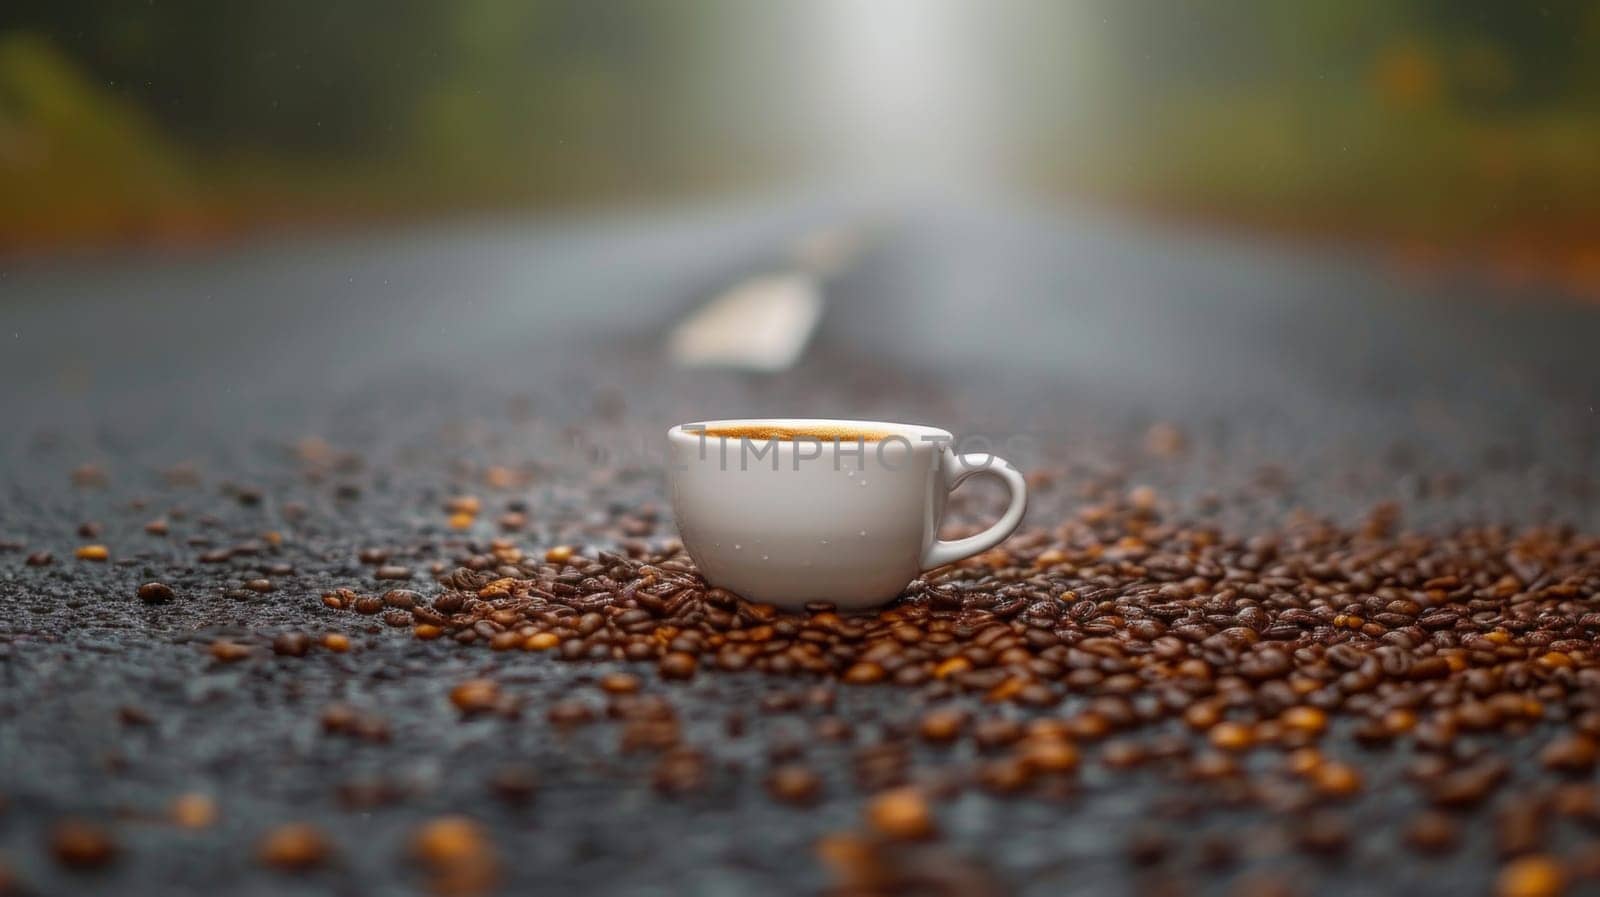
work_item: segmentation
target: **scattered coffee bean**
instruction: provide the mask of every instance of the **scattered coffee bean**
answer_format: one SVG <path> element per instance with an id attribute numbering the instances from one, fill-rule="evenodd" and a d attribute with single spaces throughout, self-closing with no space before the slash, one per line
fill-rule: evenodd
<path id="1" fill-rule="evenodd" d="M 658 762 L 652 776 L 652 784 L 658 792 L 670 795 L 679 795 L 703 789 L 707 783 L 708 773 L 706 756 L 699 751 L 687 748 L 676 748 L 664 754 Z"/>
<path id="2" fill-rule="evenodd" d="M 1407 843 L 1419 852 L 1431 854 L 1447 853 L 1455 847 L 1459 839 L 1458 827 L 1451 817 L 1443 813 L 1435 811 L 1424 811 L 1413 818 L 1407 827 L 1405 836 Z"/>
<path id="3" fill-rule="evenodd" d="M 190 792 L 178 796 L 170 806 L 169 815 L 174 824 L 180 827 L 190 829 L 204 829 L 214 824 L 219 816 L 215 801 L 208 795 L 198 792 Z"/>
<path id="4" fill-rule="evenodd" d="M 1574 734 L 1561 737 L 1547 745 L 1540 754 L 1540 761 L 1547 769 L 1576 774 L 1582 774 L 1591 771 L 1600 757 L 1600 748 L 1593 737 L 1585 734 Z"/>
<path id="5" fill-rule="evenodd" d="M 299 657 L 304 655 L 309 651 L 311 644 L 311 639 L 303 633 L 297 632 L 287 632 L 277 635 L 274 639 L 272 645 L 274 653 L 283 656 Z"/>
<path id="6" fill-rule="evenodd" d="M 797 805 L 809 805 L 815 803 L 821 795 L 822 785 L 820 777 L 809 768 L 796 764 L 785 764 L 774 768 L 767 778 L 767 788 L 772 797 L 781 802 Z"/>
<path id="7" fill-rule="evenodd" d="M 499 706 L 501 699 L 501 693 L 498 684 L 489 679 L 474 679 L 461 682 L 453 688 L 449 695 L 450 701 L 464 714 L 473 714 L 491 712 Z"/>
<path id="8" fill-rule="evenodd" d="M 67 867 L 79 869 L 89 869 L 103 867 L 110 864 L 119 854 L 118 845 L 106 831 L 98 825 L 86 821 L 68 820 L 55 825 L 50 835 L 50 848 L 58 862 Z"/>
<path id="9" fill-rule="evenodd" d="M 149 604 L 163 603 L 172 600 L 175 596 L 174 590 L 169 586 L 160 582 L 149 582 L 140 586 L 137 591 L 137 597 L 142 601 Z"/>
<path id="10" fill-rule="evenodd" d="M 282 826 L 271 831 L 263 838 L 258 850 L 259 859 L 265 864 L 286 871 L 305 871 L 324 864 L 331 857 L 332 849 L 327 837 L 316 827 L 301 822 Z"/>
<path id="11" fill-rule="evenodd" d="M 446 865 L 476 858 L 486 854 L 489 848 L 486 833 L 481 825 L 475 821 L 461 816 L 449 816 L 433 820 L 419 828 L 413 835 L 411 843 L 414 855 L 420 860 L 431 865 Z"/>
<path id="12" fill-rule="evenodd" d="M 697 662 L 694 655 L 683 651 L 673 651 L 663 656 L 658 666 L 658 672 L 663 679 L 690 679 L 696 672 Z"/>
<path id="13" fill-rule="evenodd" d="M 221 663 L 234 663 L 250 658 L 254 653 L 251 647 L 228 640 L 219 640 L 211 643 L 208 650 L 212 657 Z"/>
<path id="14" fill-rule="evenodd" d="M 601 678 L 599 685 L 603 691 L 613 694 L 631 694 L 637 692 L 641 686 L 641 680 L 634 674 L 620 673 L 611 673 Z"/>
<path id="15" fill-rule="evenodd" d="M 529 767 L 516 766 L 502 768 L 493 774 L 489 781 L 490 791 L 501 800 L 510 804 L 525 804 L 531 801 L 537 792 L 539 780 L 535 771 Z"/>
<path id="16" fill-rule="evenodd" d="M 919 840 L 933 837 L 937 830 L 931 809 L 920 791 L 910 787 L 903 787 L 883 792 L 872 798 L 866 806 L 866 820 L 875 831 L 886 837 L 901 840 Z"/>
<path id="17" fill-rule="evenodd" d="M 931 711 L 924 715 L 919 724 L 919 731 L 923 739 L 935 743 L 949 743 L 955 740 L 967 725 L 968 714 L 958 709 L 945 708 Z"/>
<path id="18" fill-rule="evenodd" d="M 1498 897 L 1558 897 L 1566 890 L 1566 876 L 1560 864 L 1552 858 L 1544 856 L 1529 856 L 1511 862 L 1502 869 L 1497 879 L 1495 892 Z"/>

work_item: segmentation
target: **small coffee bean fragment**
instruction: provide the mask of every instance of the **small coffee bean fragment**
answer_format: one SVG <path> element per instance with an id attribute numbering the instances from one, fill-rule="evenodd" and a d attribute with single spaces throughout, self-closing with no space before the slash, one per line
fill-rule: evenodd
<path id="1" fill-rule="evenodd" d="M 1148 758 L 1147 750 L 1143 745 L 1132 739 L 1108 741 L 1101 750 L 1100 759 L 1103 764 L 1112 769 L 1131 769 L 1142 765 Z"/>
<path id="2" fill-rule="evenodd" d="M 1406 829 L 1405 838 L 1408 844 L 1418 852 L 1430 854 L 1442 854 L 1454 849 L 1459 839 L 1458 827 L 1449 815 L 1436 811 L 1423 811 L 1413 818 Z"/>
<path id="3" fill-rule="evenodd" d="M 323 645 L 326 649 L 336 653 L 345 653 L 349 651 L 351 646 L 349 638 L 343 634 L 335 633 L 324 634 L 321 640 Z"/>
<path id="4" fill-rule="evenodd" d="M 551 705 L 546 714 L 548 720 L 553 724 L 559 727 L 567 727 L 580 725 L 592 722 L 595 718 L 594 710 L 585 702 L 578 700 L 564 700 Z"/>
<path id="5" fill-rule="evenodd" d="M 536 651 L 542 651 L 554 648 L 561 644 L 561 638 L 552 632 L 538 632 L 528 637 L 523 645 L 525 650 Z"/>
<path id="6" fill-rule="evenodd" d="M 109 550 L 105 545 L 97 544 L 91 544 L 78 547 L 75 551 L 75 557 L 80 560 L 99 562 L 107 561 L 109 557 Z"/>
<path id="7" fill-rule="evenodd" d="M 32 567 L 39 567 L 46 566 L 52 563 L 54 558 L 51 552 L 44 551 L 30 553 L 25 560 L 26 565 Z"/>
<path id="8" fill-rule="evenodd" d="M 285 825 L 272 830 L 262 840 L 258 849 L 258 856 L 264 864 L 286 871 L 296 872 L 309 870 L 323 864 L 330 858 L 332 851 L 329 841 L 320 829 L 308 824 L 295 823 Z"/>
<path id="9" fill-rule="evenodd" d="M 209 795 L 199 792 L 189 792 L 180 795 L 173 801 L 169 809 L 169 816 L 174 824 L 180 827 L 190 829 L 201 829 L 208 828 L 216 822 L 218 815 L 216 803 Z"/>
<path id="10" fill-rule="evenodd" d="M 1255 733 L 1250 726 L 1238 722 L 1223 721 L 1217 723 L 1210 728 L 1208 737 L 1213 745 L 1224 750 L 1233 751 L 1245 751 L 1255 745 Z"/>
<path id="11" fill-rule="evenodd" d="M 608 674 L 600 679 L 599 686 L 603 691 L 613 694 L 631 694 L 637 692 L 641 686 L 641 680 L 633 674 L 620 672 Z"/>
<path id="12" fill-rule="evenodd" d="M 665 679 L 688 679 L 694 676 L 698 664 L 694 655 L 681 651 L 673 651 L 663 656 L 658 665 L 658 674 Z"/>
<path id="13" fill-rule="evenodd" d="M 801 806 L 814 804 L 821 795 L 822 785 L 820 777 L 808 767 L 796 764 L 783 764 L 773 769 L 767 778 L 767 789 L 773 798 L 781 802 Z"/>
<path id="14" fill-rule="evenodd" d="M 1349 846 L 1351 837 L 1348 827 L 1340 818 L 1326 813 L 1314 813 L 1299 825 L 1296 835 L 1296 841 L 1303 850 L 1311 853 L 1329 856 L 1343 853 Z"/>
<path id="15" fill-rule="evenodd" d="M 973 738 L 981 749 L 992 750 L 1014 743 L 1024 737 L 1024 730 L 1015 720 L 1004 717 L 987 717 L 978 721 L 974 726 Z"/>
<path id="16" fill-rule="evenodd" d="M 249 646 L 226 640 L 219 640 L 211 643 L 208 650 L 212 657 L 221 663 L 234 663 L 252 657 L 253 651 Z"/>
<path id="17" fill-rule="evenodd" d="M 50 832 L 50 848 L 57 861 L 64 866 L 77 869 L 93 869 L 109 865 L 119 854 L 119 846 L 104 829 L 93 823 L 68 819 L 58 824 Z"/>
<path id="18" fill-rule="evenodd" d="M 924 715 L 919 723 L 919 733 L 924 740 L 934 743 L 950 743 L 957 739 L 968 722 L 968 714 L 956 708 L 945 708 L 931 711 Z"/>
<path id="19" fill-rule="evenodd" d="M 386 581 L 397 581 L 410 580 L 414 574 L 410 568 L 396 565 L 381 565 L 372 573 L 375 579 Z"/>
<path id="20" fill-rule="evenodd" d="M 1319 765 L 1311 774 L 1313 785 L 1319 794 L 1332 798 L 1341 798 L 1350 796 L 1360 791 L 1362 784 L 1361 776 L 1355 768 L 1347 764 L 1332 762 L 1326 762 Z"/>
<path id="21" fill-rule="evenodd" d="M 1060 738 L 1044 737 L 1031 737 L 1021 743 L 1018 757 L 1026 768 L 1035 773 L 1070 773 L 1079 766 L 1079 753 L 1073 744 Z"/>
<path id="22" fill-rule="evenodd" d="M 502 767 L 492 775 L 489 781 L 490 792 L 507 804 L 525 804 L 531 801 L 537 792 L 539 781 L 537 774 L 533 769 L 522 766 Z"/>
<path id="23" fill-rule="evenodd" d="M 1124 848 L 1124 853 L 1129 863 L 1137 867 L 1145 868 L 1158 865 L 1168 857 L 1171 851 L 1171 844 L 1168 838 L 1158 830 L 1148 829 L 1139 829 L 1129 836 Z"/>
<path id="24" fill-rule="evenodd" d="M 306 634 L 299 632 L 286 632 L 278 635 L 273 640 L 272 647 L 275 654 L 282 656 L 299 657 L 303 656 L 310 650 L 311 640 Z"/>
<path id="25" fill-rule="evenodd" d="M 496 888 L 501 874 L 499 859 L 484 826 L 472 819 L 462 816 L 445 816 L 426 822 L 411 835 L 409 854 L 426 869 L 431 879 L 430 890 L 437 894 L 460 895 L 487 894 Z"/>
<path id="26" fill-rule="evenodd" d="M 676 748 L 663 755 L 657 764 L 652 776 L 652 784 L 658 792 L 670 795 L 679 795 L 703 789 L 708 781 L 708 763 L 704 753 L 688 748 Z"/>
<path id="27" fill-rule="evenodd" d="M 1574 734 L 1561 737 L 1547 745 L 1539 755 L 1540 762 L 1546 769 L 1575 774 L 1583 774 L 1592 770 L 1600 756 L 1600 748 L 1593 737 L 1581 734 Z"/>
<path id="28" fill-rule="evenodd" d="M 453 688 L 449 695 L 450 701 L 464 714 L 473 714 L 486 713 L 497 709 L 501 699 L 501 690 L 496 682 L 486 679 L 472 679 L 460 683 Z"/>
<path id="29" fill-rule="evenodd" d="M 262 594 L 269 593 L 275 590 L 276 586 L 270 579 L 258 578 L 244 582 L 244 588 L 254 592 Z"/>
<path id="30" fill-rule="evenodd" d="M 1326 728 L 1327 722 L 1326 713 L 1318 708 L 1307 706 L 1298 706 L 1288 709 L 1280 718 L 1280 722 L 1287 728 L 1310 734 L 1319 734 Z"/>
<path id="31" fill-rule="evenodd" d="M 854 685 L 870 684 L 882 681 L 887 674 L 879 664 L 868 662 L 861 662 L 853 665 L 842 675 L 842 681 Z"/>
<path id="32" fill-rule="evenodd" d="M 869 801 L 866 808 L 866 819 L 871 828 L 883 836 L 898 840 L 921 840 L 933 837 L 937 830 L 931 809 L 921 792 L 912 787 L 901 787 L 878 794 Z"/>
<path id="33" fill-rule="evenodd" d="M 1566 891 L 1566 876 L 1560 864 L 1549 856 L 1534 855 L 1518 859 L 1504 866 L 1496 879 L 1495 894 L 1499 897 L 1558 897 Z"/>
<path id="34" fill-rule="evenodd" d="M 170 601 L 175 597 L 175 592 L 170 586 L 160 582 L 146 582 L 137 589 L 137 597 L 142 601 L 148 604 L 155 604 Z"/>

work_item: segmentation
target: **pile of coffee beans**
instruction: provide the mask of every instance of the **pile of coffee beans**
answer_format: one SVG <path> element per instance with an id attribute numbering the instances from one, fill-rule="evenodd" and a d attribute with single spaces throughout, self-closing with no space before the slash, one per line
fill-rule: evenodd
<path id="1" fill-rule="evenodd" d="M 562 545 L 533 556 L 506 539 L 479 544 L 429 590 L 335 591 L 321 596 L 326 606 L 369 616 L 423 639 L 545 654 L 562 662 L 623 661 L 652 666 L 661 681 L 758 671 L 805 684 L 774 693 L 772 710 L 830 703 L 838 688 L 904 688 L 923 715 L 904 741 L 940 746 L 970 742 L 976 761 L 914 771 L 908 746 L 893 740 L 863 746 L 856 755 L 856 782 L 870 794 L 861 829 L 826 845 L 823 856 L 850 893 L 867 892 L 899 845 L 939 837 L 932 801 L 968 783 L 998 796 L 1070 794 L 1081 765 L 1161 771 L 1187 786 L 1159 815 L 1175 828 L 1130 835 L 1128 862 L 1158 869 L 1181 849 L 1201 865 L 1227 866 L 1237 845 L 1180 843 L 1181 821 L 1209 804 L 1262 806 L 1288 819 L 1289 849 L 1337 857 L 1358 837 L 1337 809 L 1370 788 L 1360 751 L 1407 750 L 1416 813 L 1392 838 L 1422 855 L 1456 850 L 1463 814 L 1492 811 L 1503 895 L 1555 895 L 1582 881 L 1600 885 L 1600 840 L 1556 851 L 1555 825 L 1600 829 L 1600 790 L 1589 780 L 1600 757 L 1600 539 L 1561 528 L 1476 528 L 1435 535 L 1397 533 L 1397 509 L 1382 506 L 1354 529 L 1303 519 L 1279 531 L 1237 537 L 1210 525 L 1168 523 L 1146 489 L 1085 508 L 1057 528 L 1028 530 L 984 555 L 929 573 L 878 612 L 849 616 L 822 602 L 792 614 L 707 585 L 679 545 L 627 543 L 618 551 L 583 551 Z M 706 757 L 680 743 L 666 685 L 646 695 L 638 675 L 613 673 L 601 683 L 624 727 L 623 746 L 661 752 L 654 785 L 666 795 L 693 791 L 705 781 Z M 775 801 L 805 806 L 824 786 L 814 772 L 776 748 L 766 788 Z M 462 682 L 450 696 L 464 713 L 496 712 L 507 705 L 493 681 Z M 1545 777 L 1510 788 L 1514 759 L 1530 742 Z M 548 712 L 556 725 L 582 725 L 594 717 L 585 704 L 557 703 Z M 829 715 L 815 723 L 818 739 L 849 740 L 849 721 Z"/>

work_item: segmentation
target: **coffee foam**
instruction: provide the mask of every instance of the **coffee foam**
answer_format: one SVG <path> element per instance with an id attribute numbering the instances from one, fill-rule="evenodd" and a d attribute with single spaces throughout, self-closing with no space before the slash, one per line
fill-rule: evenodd
<path id="1" fill-rule="evenodd" d="M 876 442 L 895 436 L 894 432 L 830 425 L 782 426 L 768 425 L 734 425 L 707 428 L 702 435 L 711 438 L 749 439 L 756 441 L 793 441 L 797 439 L 817 440 L 824 442 Z"/>

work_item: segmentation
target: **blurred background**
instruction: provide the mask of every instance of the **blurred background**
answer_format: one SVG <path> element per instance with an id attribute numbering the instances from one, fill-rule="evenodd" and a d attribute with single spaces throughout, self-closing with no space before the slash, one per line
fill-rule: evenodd
<path id="1" fill-rule="evenodd" d="M 622 206 L 784 190 L 927 187 L 1013 191 L 1041 202 L 1092 204 L 1214 227 L 1381 244 L 1412 265 L 1468 257 L 1512 278 L 1544 280 L 1576 293 L 1600 294 L 1600 56 L 1600 6 L 1579 0 L 1519 4 L 1482 0 L 1309 0 L 1293 4 L 1232 0 L 1205 3 L 918 0 L 751 2 L 344 2 L 11 0 L 0 13 L 0 250 L 33 254 L 87 246 L 193 246 L 248 236 L 475 214 Z"/>

